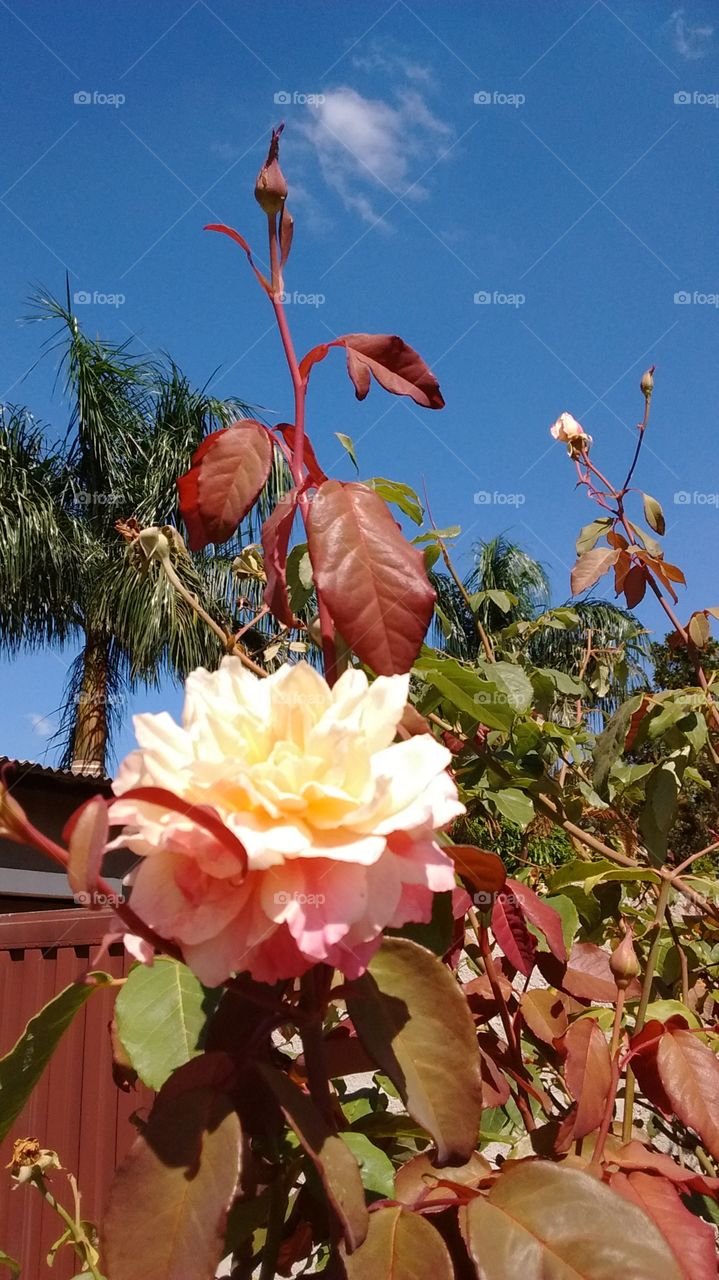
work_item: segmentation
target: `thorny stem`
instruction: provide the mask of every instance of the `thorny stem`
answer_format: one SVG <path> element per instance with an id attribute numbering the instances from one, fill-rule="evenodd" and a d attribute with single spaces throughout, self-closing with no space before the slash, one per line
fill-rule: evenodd
<path id="1" fill-rule="evenodd" d="M 295 485 L 298 491 L 298 501 L 304 524 L 307 528 L 307 512 L 309 499 L 305 489 L 306 484 L 304 458 L 306 396 L 307 386 L 301 375 L 281 296 L 280 284 L 281 278 L 278 255 L 277 221 L 275 216 L 269 216 L 268 220 L 271 275 L 274 291 L 270 298 L 275 315 L 294 391 L 294 441 L 289 463 Z M 319 592 L 317 592 L 318 607 L 326 680 L 331 687 L 336 681 L 338 672 L 334 628 L 332 621 Z"/>
<path id="2" fill-rule="evenodd" d="M 637 1035 L 643 1028 L 650 998 L 655 968 L 660 946 L 661 931 L 665 916 L 672 884 L 671 879 L 665 879 L 662 883 L 656 908 L 653 926 L 653 937 L 646 965 L 640 1001 L 637 1011 L 633 1034 Z M 633 1109 L 635 1089 L 635 1079 L 633 1071 L 628 1066 L 626 1076 L 625 1104 L 623 1126 L 623 1143 L 631 1141 L 633 1118 Z"/>
<path id="3" fill-rule="evenodd" d="M 510 1054 L 514 1062 L 520 1088 L 516 1096 L 516 1102 L 528 1131 L 533 1132 L 536 1128 L 536 1123 L 529 1102 L 522 1089 L 522 1082 L 526 1077 L 526 1070 L 522 1056 L 521 1049 L 501 987 L 492 955 L 487 926 L 477 919 L 473 911 L 473 923 L 477 931 L 478 943 L 488 980 L 494 996 L 505 1033 Z"/>

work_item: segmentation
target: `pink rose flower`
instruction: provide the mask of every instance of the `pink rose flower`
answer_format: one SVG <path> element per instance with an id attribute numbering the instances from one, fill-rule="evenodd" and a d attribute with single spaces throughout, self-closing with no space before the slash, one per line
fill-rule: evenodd
<path id="1" fill-rule="evenodd" d="M 187 963 L 205 984 L 216 985 L 243 969 L 265 983 L 299 975 L 318 962 L 327 962 L 353 978 L 364 971 L 386 928 L 431 919 L 433 894 L 455 888 L 454 866 L 435 841 L 435 832 L 464 811 L 447 770 L 451 753 L 429 734 L 393 742 L 407 698 L 409 676 L 379 677 L 370 685 L 362 671 L 348 669 L 333 688 L 307 663 L 284 667 L 263 680 L 248 672 L 236 658 L 226 657 L 217 671 L 198 670 L 188 678 L 182 728 L 166 713 L 134 718 L 139 749 L 126 758 L 113 785 L 117 797 L 144 787 L 165 788 L 181 802 L 177 811 L 132 793 L 112 803 L 112 820 L 126 827 L 114 844 L 129 847 L 142 859 L 132 875 L 131 907 L 157 934 L 177 942 Z"/>
<path id="2" fill-rule="evenodd" d="M 571 414 L 564 411 L 552 426 L 550 432 L 554 439 L 567 443 L 570 452 L 573 456 L 589 448 L 592 443 L 592 438 L 582 427 Z"/>

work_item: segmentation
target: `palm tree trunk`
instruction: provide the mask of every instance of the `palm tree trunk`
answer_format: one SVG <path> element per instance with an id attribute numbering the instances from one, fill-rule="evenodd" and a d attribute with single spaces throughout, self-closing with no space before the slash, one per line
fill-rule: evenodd
<path id="1" fill-rule="evenodd" d="M 107 705 L 109 653 L 109 639 L 106 634 L 89 631 L 87 635 L 83 655 L 83 674 L 77 705 L 72 743 L 71 769 L 74 773 L 97 775 L 104 775 L 108 733 L 108 709 Z"/>

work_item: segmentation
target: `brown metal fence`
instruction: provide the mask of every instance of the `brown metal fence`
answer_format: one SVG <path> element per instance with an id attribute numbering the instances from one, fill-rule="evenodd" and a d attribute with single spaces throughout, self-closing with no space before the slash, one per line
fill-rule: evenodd
<path id="1" fill-rule="evenodd" d="M 15 1138 L 36 1137 L 42 1147 L 57 1150 L 64 1168 L 76 1175 L 82 1196 L 82 1216 L 95 1223 L 100 1219 L 113 1172 L 134 1138 L 135 1130 L 129 1118 L 134 1110 L 146 1112 L 153 1095 L 142 1087 L 125 1094 L 113 1082 L 109 1031 L 114 995 L 112 989 L 97 991 L 76 1016 L 24 1110 L 0 1149 L 0 1247 L 22 1264 L 21 1280 L 68 1280 L 79 1271 L 79 1261 L 66 1249 L 49 1272 L 44 1261 L 49 1247 L 62 1231 L 62 1223 L 31 1186 L 12 1189 L 7 1165 Z M 55 995 L 86 972 L 91 958 L 113 919 L 109 913 L 62 909 L 0 916 L 0 1057 L 12 1047 L 30 1018 Z M 129 963 L 118 946 L 97 966 L 117 977 L 125 974 Z M 55 1172 L 50 1185 L 59 1199 L 68 1206 L 72 1196 L 64 1173 Z"/>

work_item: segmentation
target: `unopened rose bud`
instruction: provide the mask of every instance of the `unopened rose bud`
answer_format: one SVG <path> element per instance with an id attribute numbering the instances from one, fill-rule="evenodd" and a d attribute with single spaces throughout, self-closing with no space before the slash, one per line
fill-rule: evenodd
<path id="1" fill-rule="evenodd" d="M 653 377 L 655 366 L 651 366 L 642 376 L 640 384 L 640 388 L 646 399 L 650 398 L 654 388 L 654 381 Z"/>
<path id="2" fill-rule="evenodd" d="M 288 186 L 279 164 L 279 139 L 285 124 L 280 124 L 279 128 L 273 131 L 267 158 L 257 177 L 255 188 L 255 197 L 267 215 L 275 215 L 282 211 L 288 192 Z"/>
<path id="3" fill-rule="evenodd" d="M 631 928 L 627 928 L 624 937 L 614 950 L 610 958 L 610 968 L 617 986 L 621 990 L 626 990 L 633 979 L 637 978 L 641 970 L 639 960 L 634 949 L 632 932 Z"/>
<path id="4" fill-rule="evenodd" d="M 167 538 L 160 528 L 153 526 L 149 526 L 141 531 L 137 540 L 144 554 L 148 561 L 153 559 L 164 560 L 170 557 L 170 546 Z"/>

